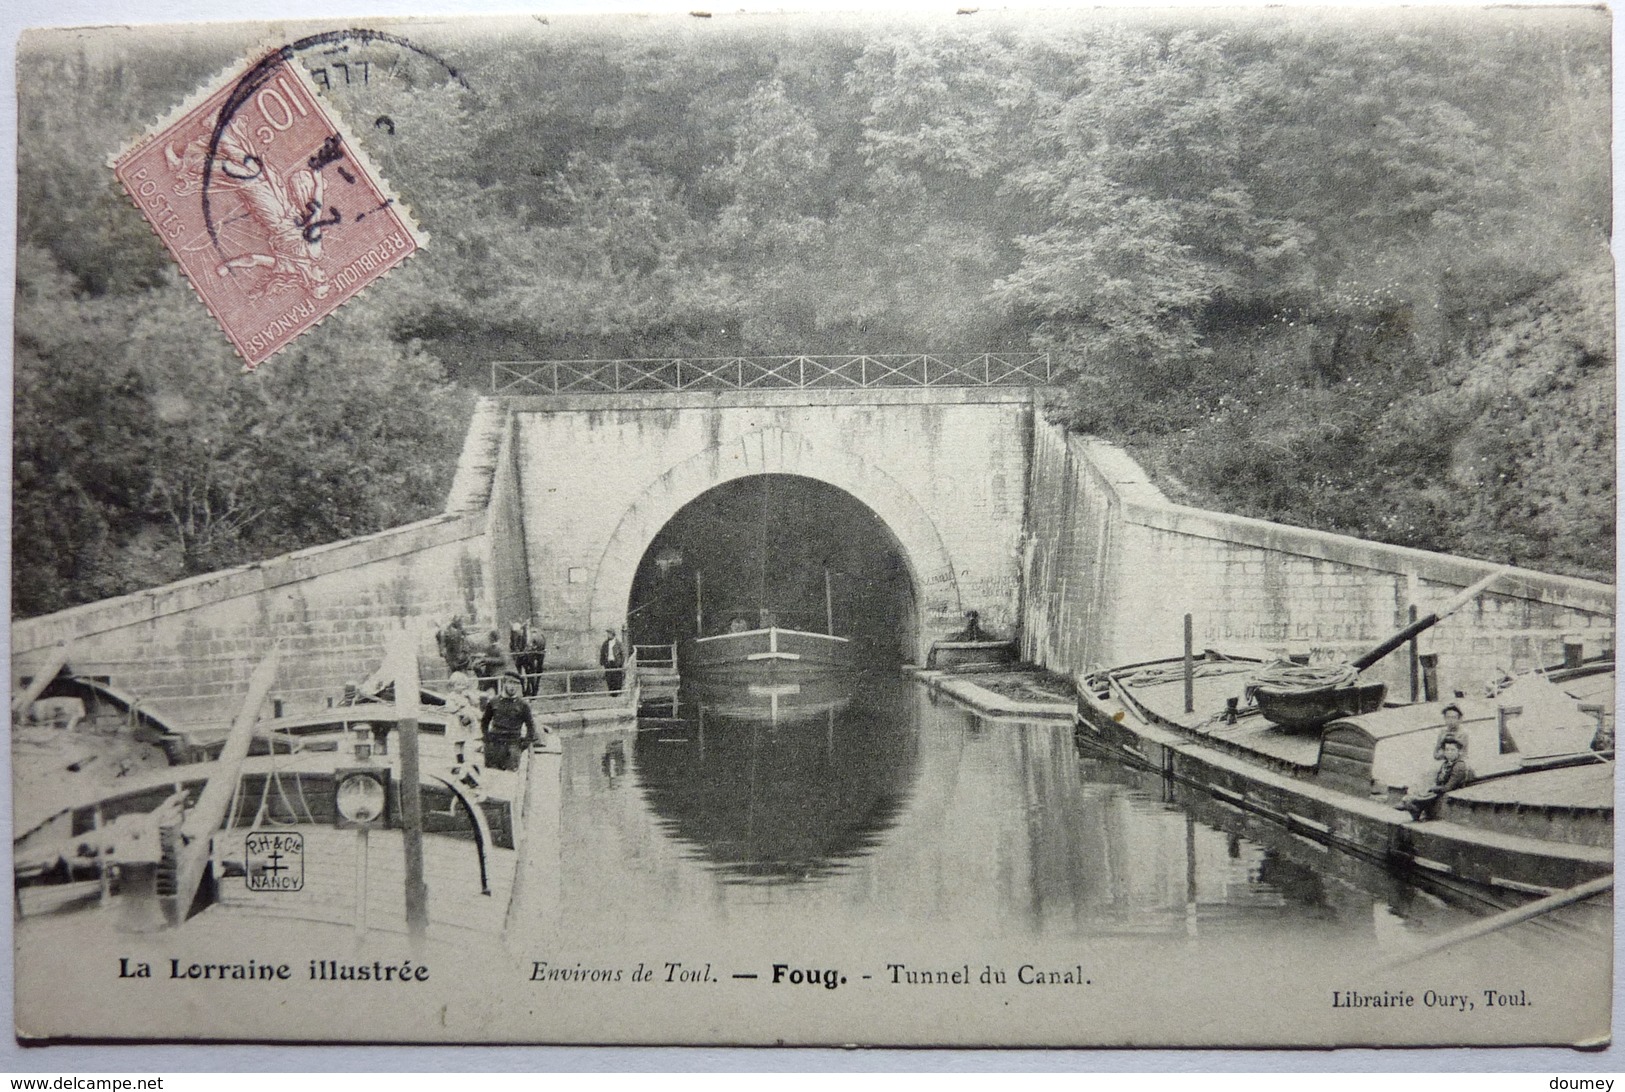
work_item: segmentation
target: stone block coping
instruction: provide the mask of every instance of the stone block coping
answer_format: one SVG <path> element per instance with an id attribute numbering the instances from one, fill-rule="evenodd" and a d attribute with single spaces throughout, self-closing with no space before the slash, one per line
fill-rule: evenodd
<path id="1" fill-rule="evenodd" d="M 375 562 L 400 557 L 484 535 L 487 515 L 483 512 L 438 516 L 367 535 L 292 552 L 254 563 L 200 575 L 162 586 L 15 622 L 11 630 L 12 656 L 53 646 L 61 641 L 79 639 L 233 599 L 261 593 Z"/>
<path id="2" fill-rule="evenodd" d="M 1415 577 L 1429 582 L 1465 588 L 1500 567 L 1493 562 L 1367 540 L 1354 537 L 1171 503 L 1132 458 L 1116 446 L 1094 437 L 1068 436 L 1073 454 L 1091 467 L 1117 499 L 1124 522 L 1150 529 L 1338 563 L 1356 568 Z M 1612 584 L 1513 567 L 1488 592 L 1613 616 L 1617 592 Z"/>

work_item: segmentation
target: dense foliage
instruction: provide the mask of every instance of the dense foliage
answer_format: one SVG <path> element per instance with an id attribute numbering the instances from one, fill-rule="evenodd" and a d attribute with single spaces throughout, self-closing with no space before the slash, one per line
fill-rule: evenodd
<path id="1" fill-rule="evenodd" d="M 346 83 L 327 70 L 328 96 L 432 237 L 430 249 L 248 379 L 110 177 L 104 158 L 242 51 L 250 36 L 182 49 L 78 40 L 25 42 L 20 58 L 15 595 L 19 613 L 36 612 L 432 512 L 444 490 L 468 398 L 492 359 L 693 354 L 1050 348 L 1067 373 L 1069 423 L 1127 442 L 1185 500 L 1394 541 L 1596 576 L 1612 574 L 1612 309 L 1608 264 L 1608 19 L 1597 11 L 1538 9 L 1343 17 L 1265 12 L 1220 23 L 1168 16 L 845 23 L 756 18 L 608 23 L 505 22 L 454 37 L 445 25 L 405 31 L 459 71 L 465 89 L 431 59 L 375 43 L 347 54 Z"/>

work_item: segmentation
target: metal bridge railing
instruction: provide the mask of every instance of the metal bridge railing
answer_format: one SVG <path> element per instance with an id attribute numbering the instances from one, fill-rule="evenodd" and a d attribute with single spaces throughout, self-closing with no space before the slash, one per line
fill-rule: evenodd
<path id="1" fill-rule="evenodd" d="M 776 389 L 859 389 L 879 387 L 974 387 L 1047 385 L 1054 377 L 1048 352 L 992 352 L 957 356 L 922 354 L 757 356 L 591 360 L 503 361 L 491 363 L 492 394 L 553 394 Z"/>

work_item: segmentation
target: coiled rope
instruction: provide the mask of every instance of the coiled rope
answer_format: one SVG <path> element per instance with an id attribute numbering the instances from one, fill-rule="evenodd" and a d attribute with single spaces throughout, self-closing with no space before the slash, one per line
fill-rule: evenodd
<path id="1" fill-rule="evenodd" d="M 1320 664 L 1302 665 L 1286 661 L 1278 661 L 1259 670 L 1254 676 L 1254 685 L 1273 691 L 1287 693 L 1306 692 L 1352 685 L 1360 673 L 1352 663 Z"/>

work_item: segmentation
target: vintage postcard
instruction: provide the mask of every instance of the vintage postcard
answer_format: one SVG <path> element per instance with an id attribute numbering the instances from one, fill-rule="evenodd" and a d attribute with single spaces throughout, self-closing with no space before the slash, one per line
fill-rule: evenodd
<path id="1" fill-rule="evenodd" d="M 1615 311 L 1610 253 L 1611 15 L 1597 8 L 1303 9 L 1265 9 L 434 18 L 29 30 L 19 41 L 11 639 L 15 1031 L 19 1040 L 1166 1047 L 1601 1046 L 1612 1027 L 1615 711 Z"/>

